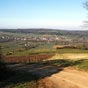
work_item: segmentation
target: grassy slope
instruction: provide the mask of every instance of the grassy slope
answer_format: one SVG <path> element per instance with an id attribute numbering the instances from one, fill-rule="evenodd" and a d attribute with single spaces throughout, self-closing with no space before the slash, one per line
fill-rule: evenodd
<path id="1" fill-rule="evenodd" d="M 55 49 L 51 49 L 45 48 L 47 49 L 42 48 L 38 49 L 33 49 L 22 52 L 17 52 L 12 55 L 20 56 L 23 55 L 38 54 L 47 53 L 47 54 L 50 53 L 56 53 L 60 55 L 61 56 L 63 54 L 68 54 L 71 55 L 68 53 L 72 53 L 73 55 L 82 54 L 87 54 L 88 52 L 88 50 L 84 50 L 72 49 L 62 49 L 64 50 L 61 49 L 56 51 Z"/>
<path id="2" fill-rule="evenodd" d="M 3 53 L 4 54 L 5 54 L 9 52 L 15 52 L 11 55 L 15 55 L 19 56 L 24 55 L 35 54 L 48 53 L 57 53 L 61 54 L 66 53 L 88 53 L 88 50 L 72 49 L 59 49 L 57 50 L 53 48 L 53 44 L 47 44 L 41 45 L 38 47 L 32 49 L 26 50 L 25 51 L 25 47 L 24 49 L 22 44 L 26 43 L 23 41 L 11 41 L 13 42 L 9 42 L 1 43 L 0 45 L 4 48 L 2 49 Z M 18 51 L 21 50 L 23 51 Z"/>
<path id="3" fill-rule="evenodd" d="M 88 50 L 84 50 L 74 49 L 61 49 L 55 50 L 57 49 L 52 48 L 54 44 L 52 43 L 45 43 L 42 45 L 36 48 L 31 49 L 29 50 L 25 50 L 22 45 L 23 43 L 24 45 L 25 41 L 10 41 L 12 42 L 8 42 L 0 43 L 1 46 L 5 48 L 1 49 L 3 50 L 3 54 L 5 54 L 9 52 L 15 52 L 11 55 L 18 55 L 16 56 L 20 55 L 18 56 L 22 55 L 26 55 L 33 54 L 38 53 L 36 54 L 45 53 L 53 53 L 51 52 L 56 53 L 60 53 L 58 54 L 65 53 L 88 53 Z M 0 32 L 0 35 L 8 35 L 16 37 L 24 37 L 33 36 L 31 37 L 36 36 L 41 36 L 44 34 L 33 34 L 29 33 L 31 34 L 19 33 L 14 33 L 4 32 Z M 19 52 L 19 50 L 24 50 L 21 52 Z"/>
<path id="4" fill-rule="evenodd" d="M 88 60 L 84 59 L 86 60 L 79 60 L 75 61 L 74 67 L 75 66 L 77 68 L 84 70 L 87 70 L 88 72 Z"/>

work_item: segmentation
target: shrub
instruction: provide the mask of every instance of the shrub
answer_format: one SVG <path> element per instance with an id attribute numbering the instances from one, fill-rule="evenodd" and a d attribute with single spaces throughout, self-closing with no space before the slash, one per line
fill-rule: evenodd
<path id="1" fill-rule="evenodd" d="M 1 45 L 0 47 L 0 80 L 5 79 L 3 78 L 7 76 L 6 75 L 7 69 L 5 64 L 3 60 L 3 54 L 2 56 Z"/>

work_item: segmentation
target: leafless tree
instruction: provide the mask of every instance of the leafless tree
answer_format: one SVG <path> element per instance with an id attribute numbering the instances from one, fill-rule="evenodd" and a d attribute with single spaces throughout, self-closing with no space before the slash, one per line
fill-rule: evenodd
<path id="1" fill-rule="evenodd" d="M 87 11 L 88 9 L 88 0 L 84 3 L 83 2 L 83 6 Z M 83 26 L 88 28 L 88 20 L 86 20 L 85 19 L 84 24 Z"/>
<path id="2" fill-rule="evenodd" d="M 88 2 L 87 0 L 84 4 L 84 6 L 88 11 Z"/>

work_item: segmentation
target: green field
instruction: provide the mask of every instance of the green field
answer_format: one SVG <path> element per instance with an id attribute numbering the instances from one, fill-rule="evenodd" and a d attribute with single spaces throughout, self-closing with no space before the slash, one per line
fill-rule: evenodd
<path id="1" fill-rule="evenodd" d="M 53 48 L 54 44 L 53 43 L 49 43 L 37 42 L 37 44 L 41 44 L 37 47 L 29 49 L 25 49 L 24 45 L 25 43 L 25 41 L 11 41 L 9 42 L 0 43 L 0 44 L 2 47 L 2 51 L 4 55 L 6 55 L 11 52 L 12 52 L 11 57 L 13 55 L 17 56 L 24 55 L 36 54 L 47 53 L 56 53 L 60 54 L 71 53 L 88 53 L 88 50 L 78 49 L 69 49 L 71 48 L 57 49 Z M 31 41 L 30 43 L 32 43 Z"/>

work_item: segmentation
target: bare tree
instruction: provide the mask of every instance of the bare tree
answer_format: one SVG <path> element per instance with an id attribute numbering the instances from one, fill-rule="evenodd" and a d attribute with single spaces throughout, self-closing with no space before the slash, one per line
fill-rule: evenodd
<path id="1" fill-rule="evenodd" d="M 88 10 L 88 1 L 84 2 L 86 3 L 83 3 L 84 8 L 87 10 Z M 88 28 L 88 20 L 86 20 L 85 22 L 84 20 L 84 25 L 83 26 Z"/>
<path id="2" fill-rule="evenodd" d="M 88 2 L 87 0 L 84 4 L 84 6 L 88 11 Z"/>

